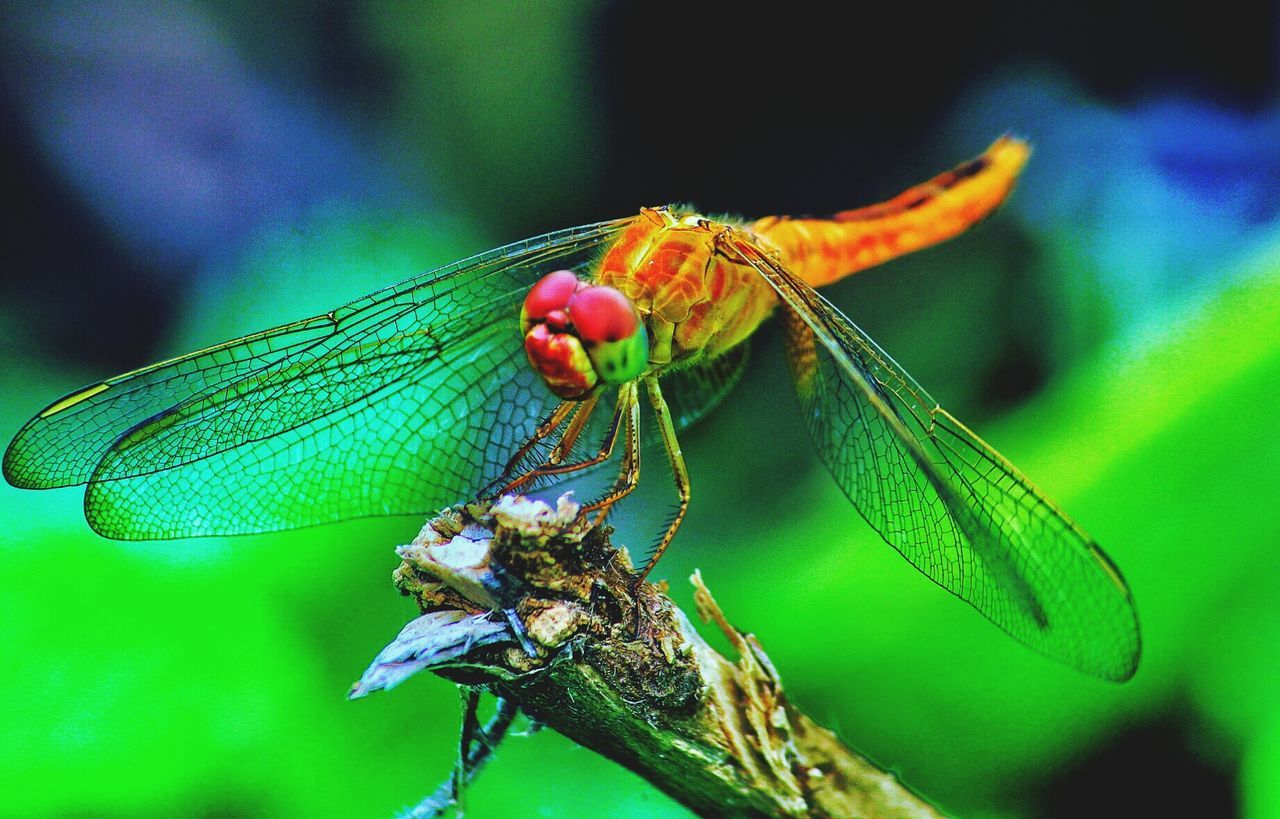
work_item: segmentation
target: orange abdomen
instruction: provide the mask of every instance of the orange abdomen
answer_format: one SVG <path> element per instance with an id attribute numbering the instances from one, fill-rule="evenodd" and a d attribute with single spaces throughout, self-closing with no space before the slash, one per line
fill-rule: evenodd
<path id="1" fill-rule="evenodd" d="M 1006 198 L 1031 151 L 1025 142 L 1006 136 L 996 141 L 982 155 L 907 191 L 884 203 L 839 213 L 827 219 L 767 217 L 752 224 L 751 229 L 781 251 L 784 264 L 813 287 L 820 287 L 868 267 L 954 237 L 985 217 Z"/>

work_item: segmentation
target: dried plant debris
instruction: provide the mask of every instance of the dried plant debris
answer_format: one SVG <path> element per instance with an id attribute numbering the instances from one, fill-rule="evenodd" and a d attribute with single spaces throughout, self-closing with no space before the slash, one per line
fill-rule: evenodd
<path id="1" fill-rule="evenodd" d="M 438 815 L 489 756 L 517 710 L 640 774 L 700 815 L 936 817 L 934 809 L 798 711 L 788 701 L 779 675 L 755 637 L 735 630 L 696 573 L 693 578 L 697 608 L 704 622 L 715 622 L 739 655 L 734 663 L 714 651 L 667 596 L 654 584 L 637 586 L 629 555 L 609 542 L 610 529 L 591 525 L 567 494 L 553 506 L 518 496 L 455 507 L 430 520 L 411 544 L 398 548 L 402 562 L 393 575 L 396 587 L 416 601 L 422 613 L 380 653 L 350 693 L 353 698 L 396 685 L 421 670 L 431 670 L 464 686 L 472 706 L 464 711 L 462 751 L 454 775 L 409 815 Z M 502 704 L 501 730 L 485 731 L 475 722 L 474 698 L 481 689 L 494 693 Z"/>

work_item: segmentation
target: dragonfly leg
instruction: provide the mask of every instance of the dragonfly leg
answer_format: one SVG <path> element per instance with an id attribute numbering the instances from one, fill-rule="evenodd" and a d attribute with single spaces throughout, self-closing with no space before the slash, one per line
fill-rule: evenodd
<path id="1" fill-rule="evenodd" d="M 678 507 L 667 528 L 656 545 L 648 561 L 636 579 L 637 588 L 645 579 L 674 537 L 686 513 L 691 495 L 689 478 L 671 414 L 663 396 L 656 377 L 645 377 L 645 384 L 670 464 L 678 496 Z"/>
<path id="2" fill-rule="evenodd" d="M 482 494 L 487 494 L 491 488 L 507 480 L 533 448 L 540 442 L 549 436 L 564 423 L 565 419 L 574 408 L 578 406 L 580 402 L 572 401 L 562 401 L 552 412 L 536 429 L 534 433 L 510 458 L 500 474 L 488 484 Z"/>
<path id="3" fill-rule="evenodd" d="M 584 515 L 596 511 L 601 512 L 596 520 L 597 526 L 617 502 L 628 495 L 638 485 L 640 470 L 639 412 L 638 388 L 635 381 L 624 383 L 619 389 L 617 415 L 626 414 L 625 426 L 626 444 L 619 475 L 610 491 L 600 498 L 582 507 L 580 513 Z M 615 417 L 616 424 L 620 418 Z"/>
<path id="4" fill-rule="evenodd" d="M 561 462 L 554 451 L 547 463 L 533 470 L 534 474 L 538 476 L 564 474 L 590 468 L 607 460 L 612 457 L 619 431 L 623 425 L 623 420 L 628 404 L 624 391 L 620 390 L 613 415 L 597 453 L 593 456 L 584 460 L 567 464 Z M 566 436 L 570 435 L 568 430 Z"/>
<path id="5" fill-rule="evenodd" d="M 543 467 L 560 465 L 571 452 L 578 439 L 590 418 L 599 400 L 600 393 L 596 392 L 582 402 L 570 421 L 564 433 L 553 449 Z"/>
<path id="6" fill-rule="evenodd" d="M 564 417 L 572 410 L 572 414 L 564 431 L 546 461 L 537 467 L 532 468 L 506 484 L 498 494 L 507 494 L 541 474 L 543 469 L 550 465 L 559 464 L 571 449 L 594 410 L 599 398 L 598 393 L 580 402 L 565 401 L 561 403 L 548 419 L 535 432 L 535 436 L 520 448 L 508 464 L 508 468 L 504 476 L 527 455 L 534 445 L 549 435 L 564 422 Z"/>

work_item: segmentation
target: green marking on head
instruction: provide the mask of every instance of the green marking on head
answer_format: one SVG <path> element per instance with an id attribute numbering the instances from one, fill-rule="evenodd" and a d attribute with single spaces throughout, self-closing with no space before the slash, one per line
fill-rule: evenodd
<path id="1" fill-rule="evenodd" d="M 586 287 L 575 294 L 569 305 L 569 318 L 583 342 L 598 377 L 607 384 L 619 384 L 638 378 L 644 371 L 648 362 L 648 335 L 637 311 L 629 299 L 616 289 L 605 286 Z"/>

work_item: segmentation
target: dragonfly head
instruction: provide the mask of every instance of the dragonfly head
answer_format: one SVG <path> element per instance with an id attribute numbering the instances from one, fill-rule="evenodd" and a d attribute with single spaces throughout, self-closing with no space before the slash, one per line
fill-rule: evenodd
<path id="1" fill-rule="evenodd" d="M 648 357 L 648 335 L 637 309 L 623 293 L 611 287 L 583 282 L 571 271 L 559 270 L 545 276 L 528 292 L 521 311 L 521 326 L 530 363 L 556 395 L 566 399 L 584 398 L 602 385 L 620 384 L 638 377 L 644 371 Z"/>

